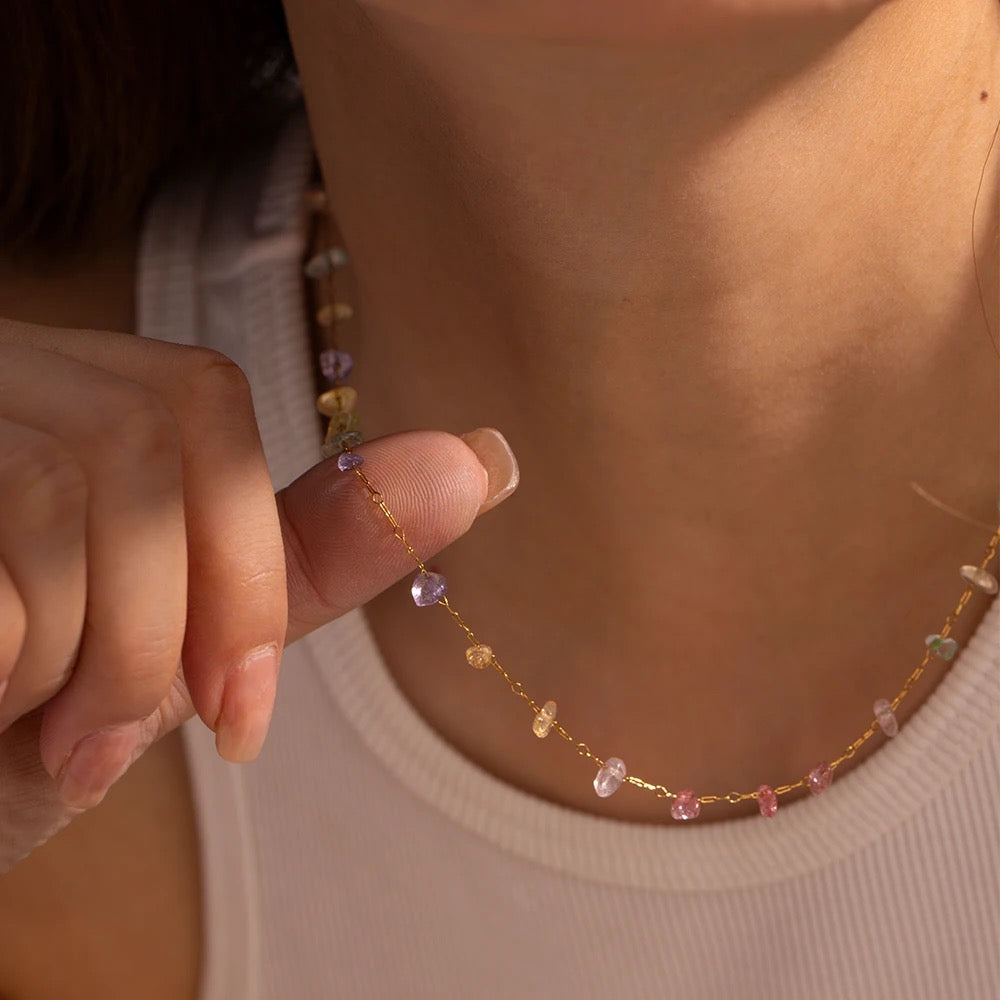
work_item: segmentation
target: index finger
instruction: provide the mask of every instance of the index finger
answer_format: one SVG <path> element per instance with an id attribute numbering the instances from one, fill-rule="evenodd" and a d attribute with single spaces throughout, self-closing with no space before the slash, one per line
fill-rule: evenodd
<path id="1" fill-rule="evenodd" d="M 128 378 L 155 391 L 173 413 L 180 433 L 189 572 L 188 611 L 182 658 L 185 679 L 196 712 L 216 733 L 220 754 L 232 760 L 252 760 L 262 745 L 273 701 L 279 659 L 288 621 L 284 550 L 272 485 L 255 419 L 249 386 L 238 366 L 217 352 L 99 331 L 55 329 L 10 322 L 0 332 L 5 339 L 62 354 Z"/>

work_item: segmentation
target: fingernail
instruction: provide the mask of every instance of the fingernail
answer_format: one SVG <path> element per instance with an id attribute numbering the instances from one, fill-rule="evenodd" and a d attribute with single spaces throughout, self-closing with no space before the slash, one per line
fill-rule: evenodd
<path id="1" fill-rule="evenodd" d="M 217 750 L 222 757 L 232 762 L 247 762 L 257 758 L 266 737 L 273 707 L 278 667 L 278 647 L 273 643 L 252 650 L 239 665 L 230 672 L 225 683 L 220 714 L 215 727 Z"/>
<path id="2" fill-rule="evenodd" d="M 519 471 L 517 461 L 509 444 L 502 434 L 494 428 L 484 427 L 460 435 L 461 439 L 471 448 L 487 472 L 488 480 L 487 497 L 477 513 L 481 514 L 500 503 L 515 490 L 519 481 Z"/>
<path id="3" fill-rule="evenodd" d="M 100 803 L 111 785 L 123 775 L 130 765 L 141 740 L 141 723 L 137 722 L 107 727 L 83 738 L 77 743 L 59 774 L 57 780 L 60 796 L 65 804 L 71 807 L 89 809 Z"/>
<path id="4" fill-rule="evenodd" d="M 8 717 L 0 710 L 0 735 L 3 735 L 15 721 L 15 717 Z M 3 680 L 0 684 L 0 708 L 2 708 L 2 702 L 3 696 L 8 686 L 10 677 Z"/>

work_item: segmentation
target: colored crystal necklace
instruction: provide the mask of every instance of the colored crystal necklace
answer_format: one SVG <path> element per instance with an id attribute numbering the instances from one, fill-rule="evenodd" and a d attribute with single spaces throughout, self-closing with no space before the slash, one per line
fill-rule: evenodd
<path id="1" fill-rule="evenodd" d="M 317 409 L 327 422 L 322 457 L 336 460 L 339 471 L 355 475 L 419 570 L 411 586 L 412 599 L 420 607 L 441 604 L 470 643 L 464 654 L 468 665 L 479 671 L 494 670 L 530 711 L 532 732 L 541 739 L 554 732 L 598 768 L 592 784 L 598 797 L 607 798 L 627 783 L 670 802 L 670 815 L 678 821 L 697 819 L 703 806 L 756 801 L 762 817 L 774 817 L 781 797 L 803 788 L 816 795 L 829 788 L 836 771 L 878 733 L 891 740 L 900 731 L 895 712 L 920 679 L 932 658 L 951 662 L 959 647 L 950 634 L 975 590 L 997 595 L 998 580 L 988 569 L 1000 546 L 1000 526 L 993 532 L 980 563 L 962 565 L 957 572 L 966 585 L 953 610 L 946 617 L 939 631 L 925 637 L 923 654 L 894 697 L 875 699 L 867 728 L 835 757 L 817 763 L 804 775 L 781 785 L 762 784 L 753 790 L 698 795 L 692 787 L 675 790 L 629 773 L 621 757 L 602 758 L 585 742 L 579 741 L 558 721 L 556 700 L 537 702 L 506 669 L 491 646 L 481 640 L 453 606 L 444 576 L 429 569 L 408 541 L 404 530 L 390 510 L 384 495 L 363 471 L 364 458 L 355 449 L 364 440 L 358 428 L 357 391 L 344 383 L 353 369 L 353 360 L 340 344 L 339 331 L 354 316 L 351 307 L 337 299 L 335 276 L 348 265 L 348 256 L 334 233 L 323 189 L 309 190 L 306 203 L 314 221 L 314 245 L 303 271 L 311 281 L 311 304 L 322 343 L 318 344 L 320 369 L 330 386 L 318 396 Z"/>

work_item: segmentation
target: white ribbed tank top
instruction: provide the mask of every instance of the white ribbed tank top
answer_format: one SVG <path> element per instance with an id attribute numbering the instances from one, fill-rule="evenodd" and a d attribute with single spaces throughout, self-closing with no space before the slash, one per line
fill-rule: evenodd
<path id="1" fill-rule="evenodd" d="M 253 765 L 231 766 L 217 758 L 212 736 L 197 719 L 183 727 L 199 823 L 206 939 L 201 1000 L 299 1000 L 303 998 L 691 998 L 995 1000 L 1000 996 L 1000 850 L 1000 605 L 995 599 L 971 642 L 952 663 L 948 675 L 896 738 L 820 797 L 783 806 L 775 820 L 742 819 L 700 827 L 648 826 L 586 815 L 534 798 L 486 774 L 447 745 L 404 700 L 381 660 L 359 609 L 287 649 L 269 740 Z M 222 349 L 247 371 L 276 489 L 288 483 L 316 461 L 318 435 L 299 269 L 305 236 L 300 207 L 312 153 L 304 120 L 296 117 L 272 147 L 242 158 L 237 169 L 209 171 L 165 189 L 147 214 L 139 281 L 140 334 Z"/>

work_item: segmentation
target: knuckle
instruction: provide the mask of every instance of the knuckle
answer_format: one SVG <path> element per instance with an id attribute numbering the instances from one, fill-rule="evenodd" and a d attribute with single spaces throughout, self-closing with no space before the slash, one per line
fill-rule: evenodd
<path id="1" fill-rule="evenodd" d="M 152 391 L 137 385 L 118 388 L 112 398 L 106 401 L 99 415 L 89 429 L 93 443 L 106 446 L 112 440 L 115 447 L 131 459 L 150 461 L 163 456 L 180 454 L 180 432 L 173 415 L 164 402 Z"/>
<path id="2" fill-rule="evenodd" d="M 288 595 L 286 565 L 282 548 L 274 564 L 263 566 L 247 575 L 243 586 L 247 606 L 254 609 L 254 634 L 262 632 L 280 637 L 284 636 L 287 627 L 288 609 Z"/>
<path id="3" fill-rule="evenodd" d="M 0 684 L 8 679 L 14 669 L 23 648 L 27 633 L 27 611 L 25 605 L 15 590 L 11 589 L 0 600 L 0 614 L 4 623 L 0 629 Z"/>
<path id="4" fill-rule="evenodd" d="M 0 474 L 5 482 L 5 491 L 19 512 L 18 526 L 26 530 L 45 527 L 53 521 L 81 514 L 86 508 L 88 489 L 85 473 L 73 455 L 55 440 L 46 436 L 40 436 L 27 444 L 9 449 L 3 456 Z"/>
<path id="5" fill-rule="evenodd" d="M 283 606 L 286 600 L 287 583 L 284 559 L 279 554 L 278 561 L 262 558 L 260 564 L 245 574 L 241 587 L 245 600 L 251 601 L 256 605 L 266 605 L 260 609 L 265 612 L 271 607 Z"/>
<path id="6" fill-rule="evenodd" d="M 106 647 L 102 652 L 104 683 L 112 690 L 115 712 L 125 718 L 143 718 L 153 712 L 169 693 L 179 666 L 182 631 L 161 625 L 156 625 L 129 635 L 127 640 L 115 652 Z"/>
<path id="7" fill-rule="evenodd" d="M 122 685 L 115 690 L 113 702 L 107 707 L 114 711 L 115 717 L 124 720 L 137 720 L 142 719 L 154 712 L 168 691 L 170 686 L 156 686 L 146 683 L 132 683 Z"/>
<path id="8" fill-rule="evenodd" d="M 222 353 L 206 348 L 190 348 L 186 358 L 187 370 L 184 377 L 184 387 L 192 404 L 199 409 L 234 408 L 245 408 L 250 405 L 251 391 L 247 377 L 238 365 Z"/>

